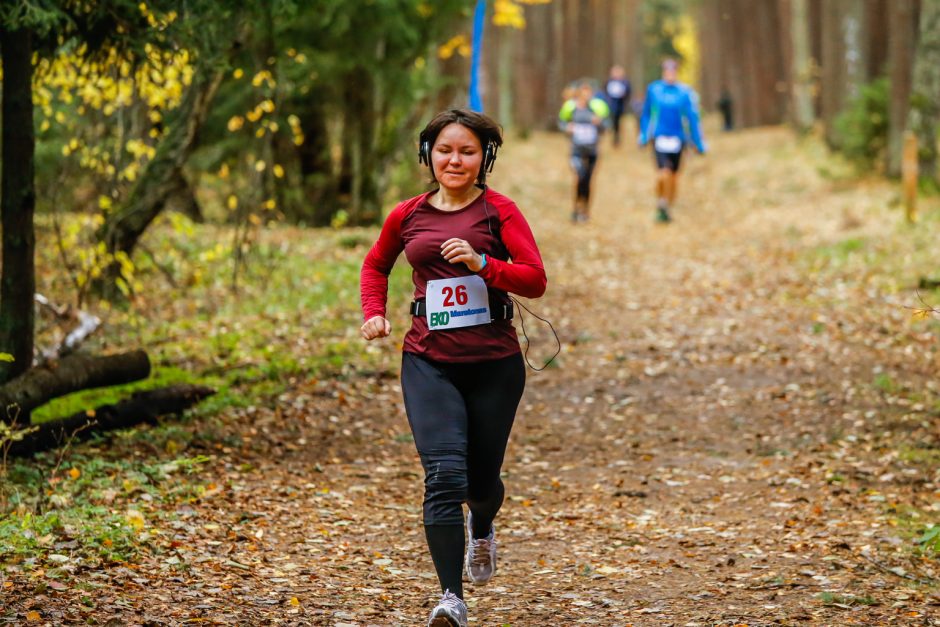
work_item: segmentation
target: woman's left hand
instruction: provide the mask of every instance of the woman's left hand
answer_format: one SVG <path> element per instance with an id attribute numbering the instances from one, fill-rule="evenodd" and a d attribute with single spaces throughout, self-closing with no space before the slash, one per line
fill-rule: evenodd
<path id="1" fill-rule="evenodd" d="M 483 259 L 481 255 L 477 254 L 467 241 L 457 238 L 452 238 L 441 244 L 442 252 L 442 256 L 452 264 L 459 263 L 464 263 L 471 271 L 477 272 L 483 268 Z"/>

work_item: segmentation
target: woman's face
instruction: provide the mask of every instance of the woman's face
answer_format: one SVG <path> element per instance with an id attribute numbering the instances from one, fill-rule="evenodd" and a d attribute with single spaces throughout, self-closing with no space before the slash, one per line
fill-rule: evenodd
<path id="1" fill-rule="evenodd" d="M 443 188 L 454 191 L 464 191 L 474 184 L 479 174 L 483 158 L 482 147 L 476 135 L 469 128 L 457 123 L 451 123 L 441 130 L 431 150 L 431 160 L 434 176 Z"/>

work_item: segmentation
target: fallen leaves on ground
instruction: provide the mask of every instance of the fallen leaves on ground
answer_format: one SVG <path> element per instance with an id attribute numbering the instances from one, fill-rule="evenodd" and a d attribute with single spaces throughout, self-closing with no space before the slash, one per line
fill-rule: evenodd
<path id="1" fill-rule="evenodd" d="M 904 294 L 888 289 L 879 276 L 857 277 L 813 264 L 812 251 L 850 238 L 878 237 L 900 218 L 886 208 L 893 193 L 886 182 L 839 186 L 820 178 L 809 155 L 783 129 L 764 129 L 716 137 L 710 157 L 687 160 L 673 225 L 654 225 L 650 155 L 622 149 L 601 155 L 591 223 L 573 228 L 568 221 L 571 186 L 563 137 L 548 134 L 507 148 L 492 184 L 518 201 L 537 233 L 550 278 L 550 292 L 531 308 L 554 323 L 564 348 L 555 365 L 530 377 L 504 466 L 508 497 L 497 521 L 499 575 L 485 588 L 466 587 L 472 625 L 939 625 L 938 563 L 915 549 L 917 533 L 940 519 L 940 443 L 938 327 L 910 320 Z M 212 489 L 161 517 L 150 515 L 157 502 L 126 510 L 127 521 L 152 538 L 141 561 L 84 568 L 78 563 L 54 580 L 23 563 L 6 568 L 1 590 L 5 616 L 60 623 L 147 624 L 420 625 L 425 621 L 438 588 L 421 532 L 421 471 L 408 431 L 397 381 L 398 350 L 391 341 L 382 346 L 381 369 L 361 373 L 353 363 L 336 377 L 301 381 L 271 403 L 226 411 L 218 421 L 228 444 L 204 468 Z M 527 317 L 533 363 L 552 354 L 552 334 Z M 399 311 L 393 321 L 400 334 L 406 317 Z"/>

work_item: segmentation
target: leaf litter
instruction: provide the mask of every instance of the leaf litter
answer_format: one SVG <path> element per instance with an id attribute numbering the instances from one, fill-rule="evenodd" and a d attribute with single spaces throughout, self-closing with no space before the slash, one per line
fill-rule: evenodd
<path id="1" fill-rule="evenodd" d="M 534 227 L 546 263 L 551 289 L 530 307 L 553 322 L 563 345 L 556 364 L 530 376 L 504 466 L 508 497 L 497 520 L 501 570 L 488 587 L 466 587 L 472 625 L 667 625 L 940 624 L 937 554 L 918 550 L 917 539 L 940 520 L 939 328 L 929 320 L 913 321 L 903 305 L 917 300 L 876 267 L 863 273 L 831 251 L 848 238 L 879 242 L 890 253 L 899 212 L 888 209 L 894 191 L 884 182 L 836 185 L 817 174 L 812 156 L 783 129 L 761 129 L 716 137 L 709 157 L 687 159 L 673 225 L 654 225 L 650 155 L 627 149 L 607 150 L 599 163 L 591 223 L 573 228 L 568 222 L 571 185 L 563 137 L 537 134 L 528 143 L 510 142 L 491 183 L 518 201 Z M 368 346 L 370 363 L 349 363 L 331 376 L 297 382 L 276 398 L 219 415 L 219 442 L 200 472 L 212 487 L 190 502 L 154 501 L 127 507 L 126 518 L 150 539 L 137 561 L 86 567 L 62 553 L 59 577 L 12 562 L 0 574 L 1 617 L 16 622 L 158 625 L 247 624 L 359 626 L 423 624 L 435 598 L 436 582 L 421 530 L 421 478 L 397 383 L 399 345 Z M 527 324 L 532 362 L 551 354 L 552 335 L 536 324 Z M 401 335 L 407 316 L 392 313 L 396 337 Z M 356 301 L 343 306 L 353 318 Z"/>

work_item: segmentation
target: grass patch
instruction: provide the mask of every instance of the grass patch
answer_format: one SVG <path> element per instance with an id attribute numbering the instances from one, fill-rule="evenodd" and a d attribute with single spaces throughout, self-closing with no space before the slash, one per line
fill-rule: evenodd
<path id="1" fill-rule="evenodd" d="M 101 332 L 89 340 L 85 348 L 92 353 L 144 347 L 153 363 L 153 374 L 146 380 L 126 385 L 81 392 L 55 400 L 33 411 L 33 422 L 39 423 L 128 398 L 133 392 L 182 383 L 209 385 L 219 392 L 193 411 L 199 417 L 232 408 L 258 404 L 279 395 L 290 385 L 305 378 L 335 376 L 357 363 L 373 369 L 380 358 L 359 340 L 359 272 L 365 251 L 376 235 L 375 229 L 332 230 L 274 226 L 258 232 L 243 256 L 245 263 L 236 267 L 232 254 L 233 229 L 227 226 L 194 224 L 181 218 L 162 217 L 148 230 L 145 242 L 149 253 L 135 258 L 137 291 L 129 301 L 118 306 L 101 301 L 82 306 L 105 320 Z M 62 271 L 49 221 L 38 219 L 38 289 L 55 302 L 65 304 L 73 300 L 74 284 Z M 403 259 L 390 278 L 389 316 L 398 329 L 407 323 L 406 303 L 411 299 L 410 271 Z M 41 347 L 55 343 L 55 327 L 41 321 L 37 342 Z M 65 230 L 71 221 L 81 224 L 83 217 L 62 215 Z"/>
<path id="2" fill-rule="evenodd" d="M 932 468 L 940 467 L 940 449 L 936 448 L 924 447 L 900 446 L 898 449 L 898 459 L 904 462 L 916 464 L 922 464 Z"/>
<path id="3" fill-rule="evenodd" d="M 816 256 L 831 263 L 842 264 L 849 260 L 852 255 L 861 251 L 865 251 L 867 247 L 867 241 L 863 238 L 851 238 L 832 244 L 817 247 L 814 252 Z"/>
<path id="4" fill-rule="evenodd" d="M 204 456 L 176 456 L 163 460 L 148 458 L 131 459 L 127 456 L 110 459 L 90 453 L 73 453 L 59 457 L 48 453 L 38 455 L 34 461 L 16 460 L 2 469 L 0 495 L 3 513 L 0 517 L 0 564 L 13 565 L 29 570 L 39 568 L 51 569 L 80 564 L 85 566 L 133 560 L 144 547 L 153 548 L 151 527 L 170 515 L 160 504 L 174 505 L 198 499 L 207 488 L 198 475 L 209 458 Z"/>
<path id="5" fill-rule="evenodd" d="M 180 383 L 199 383 L 192 373 L 179 368 L 169 367 L 162 367 L 155 370 L 148 379 L 129 384 L 99 389 L 85 390 L 55 399 L 33 411 L 31 415 L 32 424 L 40 424 L 49 420 L 69 416 L 76 413 L 94 408 L 104 404 L 113 404 L 130 397 L 132 393 Z"/>
<path id="6" fill-rule="evenodd" d="M 822 592 L 817 596 L 824 605 L 851 606 L 863 605 L 868 606 L 878 605 L 880 603 L 869 595 L 860 596 L 849 594 L 843 594 L 828 592 Z"/>
<path id="7" fill-rule="evenodd" d="M 218 392 L 190 411 L 187 418 L 95 436 L 86 444 L 0 465 L 0 564 L 22 570 L 68 571 L 68 565 L 131 561 L 141 552 L 162 550 L 163 535 L 151 532 L 175 515 L 177 504 L 197 501 L 209 485 L 200 476 L 208 458 L 185 454 L 197 437 L 202 451 L 240 446 L 218 415 L 231 408 L 270 405 L 290 386 L 315 378 L 355 376 L 358 368 L 386 371 L 397 356 L 372 349 L 359 339 L 359 273 L 365 250 L 377 234 L 375 229 L 332 230 L 273 227 L 256 233 L 236 274 L 231 249 L 233 230 L 228 226 L 182 224 L 179 219 L 161 218 L 148 230 L 145 241 L 149 253 L 136 258 L 135 292 L 126 303 L 84 302 L 82 308 L 104 319 L 102 328 L 82 347 L 92 354 L 145 348 L 154 371 L 149 379 L 122 386 L 82 391 L 53 401 L 32 412 L 36 424 L 121 400 L 137 391 L 182 383 L 212 386 Z M 37 219 L 37 289 L 58 304 L 75 303 L 74 282 L 63 270 L 49 220 Z M 411 296 L 410 269 L 402 259 L 389 279 L 389 316 L 398 333 L 410 319 L 406 308 Z M 52 346 L 61 334 L 52 321 L 39 320 L 38 346 Z M 70 220 L 82 222 L 82 216 L 62 215 L 66 231 Z"/>
<path id="8" fill-rule="evenodd" d="M 878 373 L 873 382 L 873 386 L 878 390 L 886 394 L 894 394 L 900 389 L 892 376 L 886 373 Z"/>
<path id="9" fill-rule="evenodd" d="M 913 554 L 934 558 L 940 558 L 940 513 L 933 510 L 925 510 L 909 505 L 901 505 L 890 505 L 885 508 L 885 514 L 889 517 L 890 523 L 898 530 L 899 536 L 907 541 L 907 545 Z"/>
<path id="10" fill-rule="evenodd" d="M 916 539 L 920 551 L 924 554 L 935 558 L 940 556 L 940 524 L 932 524 L 926 528 L 920 538 Z"/>

